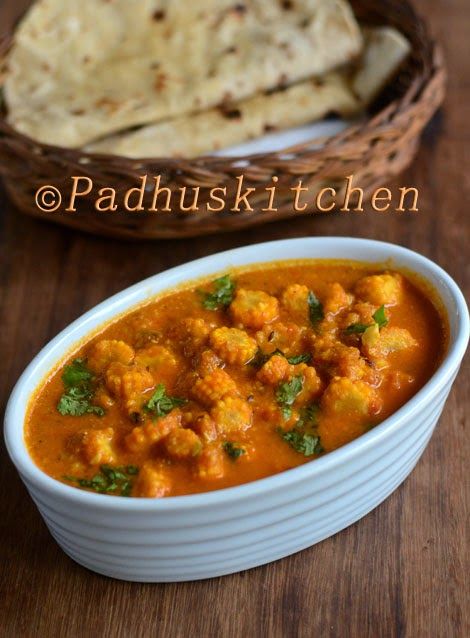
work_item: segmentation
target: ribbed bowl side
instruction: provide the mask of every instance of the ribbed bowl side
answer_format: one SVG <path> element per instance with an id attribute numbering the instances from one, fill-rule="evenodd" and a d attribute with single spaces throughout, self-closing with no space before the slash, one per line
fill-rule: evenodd
<path id="1" fill-rule="evenodd" d="M 162 582 L 192 580 L 228 574 L 267 563 L 291 554 L 317 543 L 355 522 L 383 501 L 410 473 L 424 450 L 439 417 L 451 386 L 452 379 L 429 404 L 372 445 L 366 446 L 346 461 L 333 463 L 310 479 L 301 478 L 286 489 L 282 487 L 254 495 L 248 492 L 217 505 L 179 509 L 127 512 L 102 509 L 89 505 L 78 508 L 25 482 L 51 533 L 62 548 L 72 559 L 91 570 L 119 579 L 147 582 Z"/>

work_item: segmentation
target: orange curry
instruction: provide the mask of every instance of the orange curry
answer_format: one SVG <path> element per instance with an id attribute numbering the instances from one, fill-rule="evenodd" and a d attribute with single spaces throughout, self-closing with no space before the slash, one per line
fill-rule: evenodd
<path id="1" fill-rule="evenodd" d="M 392 414 L 423 386 L 438 366 L 446 348 L 447 328 L 428 291 L 402 274 L 362 263 L 324 261 L 280 262 L 239 271 L 161 297 L 116 320 L 82 346 L 76 354 L 49 378 L 31 401 L 26 424 L 26 441 L 33 460 L 46 474 L 71 485 L 101 493 L 141 497 L 163 497 L 214 490 L 259 479 L 305 463 L 350 442 Z"/>

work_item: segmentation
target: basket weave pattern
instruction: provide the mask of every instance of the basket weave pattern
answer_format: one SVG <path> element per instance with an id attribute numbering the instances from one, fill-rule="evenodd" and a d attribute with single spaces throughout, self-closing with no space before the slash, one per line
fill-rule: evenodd
<path id="1" fill-rule="evenodd" d="M 22 212 L 97 234 L 135 238 L 187 237 L 249 226 L 301 214 L 292 212 L 292 189 L 301 179 L 304 186 L 316 192 L 320 185 L 336 186 L 339 196 L 346 176 L 353 174 L 355 181 L 368 195 L 404 170 L 411 162 L 418 148 L 421 132 L 440 105 L 444 97 L 446 74 L 440 50 L 429 37 L 425 25 L 405 0 L 352 0 L 352 5 L 360 23 L 395 26 L 412 42 L 412 52 L 395 82 L 384 92 L 368 120 L 324 141 L 321 145 L 308 142 L 280 151 L 235 158 L 205 157 L 190 160 L 161 158 L 138 160 L 114 156 L 97 155 L 40 144 L 18 133 L 6 123 L 4 105 L 0 113 L 0 172 L 10 197 Z M 146 174 L 150 177 L 161 174 L 161 185 L 175 191 L 183 186 L 200 186 L 199 213 L 178 213 L 172 204 L 172 213 L 99 213 L 94 210 L 96 194 L 100 188 L 110 187 L 116 189 L 117 201 L 121 201 L 128 190 L 139 185 L 141 176 Z M 37 208 L 34 197 L 38 188 L 47 184 L 59 188 L 66 202 L 70 194 L 73 175 L 92 178 L 94 188 L 89 197 L 77 200 L 77 213 L 43 213 Z M 249 197 L 255 212 L 241 213 L 215 213 L 204 211 L 210 188 L 226 186 L 227 190 L 226 201 L 233 201 L 238 184 L 235 178 L 244 174 L 244 188 L 255 187 L 260 199 Z M 274 174 L 278 177 L 276 199 L 277 212 L 266 213 L 261 210 L 266 204 L 265 187 L 271 186 Z M 0 57 L 6 56 L 12 38 L 10 34 L 0 42 Z M 179 201 L 180 192 L 171 201 Z"/>

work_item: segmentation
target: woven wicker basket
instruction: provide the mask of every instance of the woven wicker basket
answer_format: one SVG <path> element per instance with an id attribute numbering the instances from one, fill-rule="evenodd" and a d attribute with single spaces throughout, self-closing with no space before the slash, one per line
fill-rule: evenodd
<path id="1" fill-rule="evenodd" d="M 355 183 L 361 186 L 368 195 L 405 169 L 411 162 L 417 150 L 421 132 L 443 101 L 445 85 L 445 71 L 440 50 L 430 39 L 425 26 L 408 2 L 401 0 L 353 0 L 352 4 L 359 21 L 364 24 L 391 25 L 399 29 L 412 43 L 412 52 L 395 82 L 386 89 L 371 112 L 369 120 L 327 140 L 319 147 L 313 148 L 310 142 L 276 152 L 252 155 L 241 158 L 204 157 L 192 160 L 160 158 L 137 160 L 114 156 L 96 155 L 39 144 L 13 130 L 5 121 L 5 110 L 0 111 L 0 172 L 11 199 L 22 212 L 97 234 L 135 238 L 186 237 L 236 229 L 301 214 L 293 213 L 291 188 L 300 181 L 313 192 L 321 185 L 336 186 L 339 195 L 346 176 L 354 174 Z M 94 208 L 97 190 L 103 187 L 113 187 L 117 193 L 117 201 L 121 201 L 126 191 L 140 184 L 139 178 L 144 174 L 162 176 L 160 185 L 175 190 L 185 186 L 201 186 L 200 212 L 182 213 L 172 208 L 172 213 L 125 212 L 99 213 Z M 255 199 L 251 202 L 255 210 L 248 213 L 205 213 L 205 205 L 210 187 L 227 186 L 227 201 L 232 201 L 237 187 L 236 177 L 242 173 L 244 177 L 244 187 L 255 187 L 259 194 L 265 186 L 272 186 L 272 175 L 278 176 L 276 200 L 277 212 L 268 213 L 261 210 L 266 204 L 266 192 L 257 204 Z M 70 177 L 75 175 L 91 177 L 94 187 L 90 199 L 79 198 L 76 213 L 43 213 L 36 207 L 35 197 L 36 190 L 45 184 L 57 187 L 67 202 L 72 187 Z M 11 39 L 9 34 L 2 42 L 0 56 L 6 56 Z"/>

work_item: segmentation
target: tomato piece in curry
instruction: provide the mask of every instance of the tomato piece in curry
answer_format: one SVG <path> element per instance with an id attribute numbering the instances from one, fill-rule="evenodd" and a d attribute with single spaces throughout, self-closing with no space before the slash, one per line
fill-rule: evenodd
<path id="1" fill-rule="evenodd" d="M 114 321 L 81 347 L 77 353 L 45 382 L 30 403 L 24 434 L 33 460 L 46 474 L 71 485 L 101 493 L 141 497 L 161 497 L 203 492 L 241 484 L 274 474 L 315 459 L 359 437 L 401 407 L 426 383 L 441 362 L 447 343 L 447 326 L 428 290 L 401 273 L 355 262 L 313 261 L 281 262 L 234 272 L 200 284 L 166 294 Z"/>

